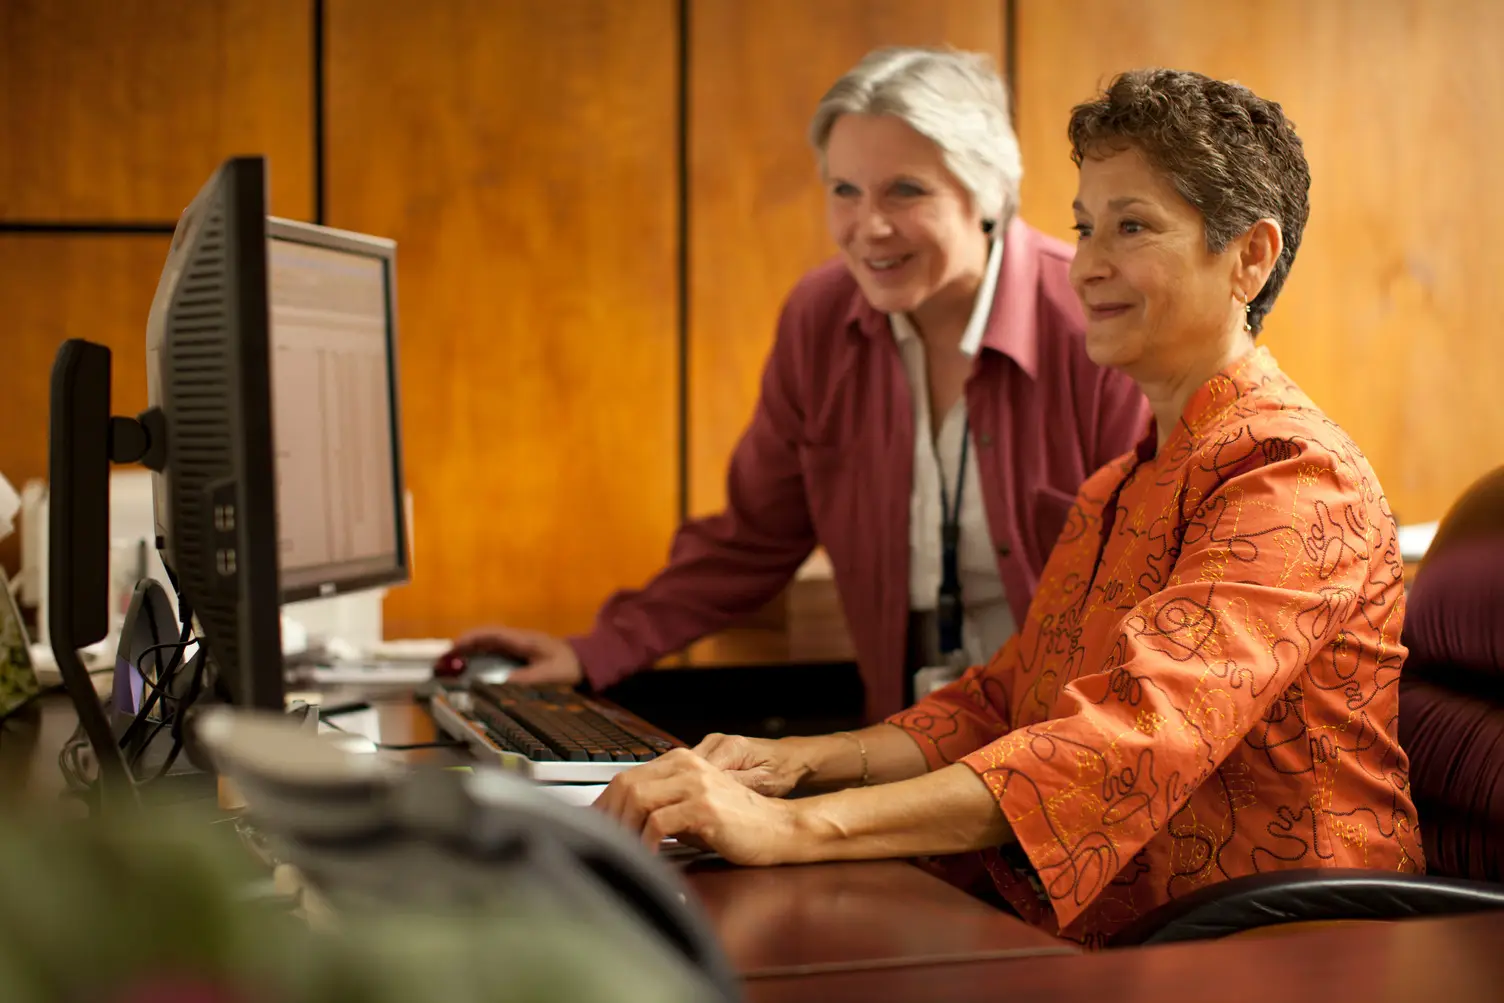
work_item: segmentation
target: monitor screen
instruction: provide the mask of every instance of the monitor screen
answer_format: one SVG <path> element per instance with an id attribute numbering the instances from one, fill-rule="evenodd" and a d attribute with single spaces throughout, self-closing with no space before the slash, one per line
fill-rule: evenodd
<path id="1" fill-rule="evenodd" d="M 273 419 L 276 465 L 281 599 L 288 601 L 406 580 L 407 569 L 396 408 L 393 267 L 394 245 L 389 241 L 279 220 L 268 220 L 268 257 Z"/>

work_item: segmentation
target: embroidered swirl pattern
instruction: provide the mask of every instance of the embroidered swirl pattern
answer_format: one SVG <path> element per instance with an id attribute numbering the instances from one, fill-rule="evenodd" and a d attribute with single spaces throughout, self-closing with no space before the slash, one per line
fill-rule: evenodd
<path id="1" fill-rule="evenodd" d="M 1136 917 L 1208 883 L 1269 869 L 1338 866 L 1419 871 L 1424 867 L 1404 756 L 1396 737 L 1403 609 L 1402 569 L 1393 517 L 1363 454 L 1260 350 L 1200 388 L 1165 446 L 1154 456 L 1148 445 L 1098 471 L 1082 488 L 1020 632 L 988 663 L 890 720 L 917 738 L 933 768 L 963 760 L 985 780 L 1013 828 L 1019 846 L 983 853 L 983 861 L 1005 897 L 1026 917 L 1084 943 L 1097 944 Z"/>

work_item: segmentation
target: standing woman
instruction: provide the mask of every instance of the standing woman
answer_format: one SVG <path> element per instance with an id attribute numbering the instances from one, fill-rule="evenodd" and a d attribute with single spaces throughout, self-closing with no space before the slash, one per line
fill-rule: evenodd
<path id="1" fill-rule="evenodd" d="M 984 660 L 1012 636 L 1022 619 L 1077 488 L 1094 470 L 1130 449 L 1147 425 L 1147 403 L 1130 378 L 1094 364 L 1085 351 L 1082 313 L 1069 284 L 1070 247 L 1038 233 L 1016 217 L 1021 166 L 1004 87 L 984 56 L 900 47 L 873 52 L 827 91 L 809 128 L 826 191 L 828 228 L 841 256 L 802 277 L 784 305 L 755 413 L 730 462 L 725 511 L 681 526 L 667 566 L 642 589 L 618 593 L 605 604 L 591 633 L 565 640 L 526 630 L 492 627 L 461 640 L 499 644 L 528 659 L 515 682 L 580 682 L 602 688 L 761 607 L 780 591 L 817 544 L 827 551 L 859 661 L 869 721 L 894 712 L 914 698 L 914 670 L 932 666 L 928 681 Z"/>

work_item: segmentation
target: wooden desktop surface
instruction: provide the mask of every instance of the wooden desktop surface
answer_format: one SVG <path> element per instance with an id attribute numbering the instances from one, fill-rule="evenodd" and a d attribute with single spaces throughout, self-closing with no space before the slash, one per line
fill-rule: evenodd
<path id="1" fill-rule="evenodd" d="M 745 984 L 747 1003 L 868 1003 L 878 1000 L 945 1000 L 951 1003 L 1045 1003 L 1162 1003 L 1169 1000 L 1212 1000 L 1222 1003 L 1327 1003 L 1345 999 L 1360 1003 L 1494 1003 L 1504 995 L 1504 911 L 1453 918 L 1365 924 L 1280 935 L 1249 936 L 1219 941 L 1109 951 L 1079 956 L 966 961 L 940 965 L 913 965 L 757 979 Z"/>
<path id="2" fill-rule="evenodd" d="M 775 1003 L 901 1000 L 1014 1001 L 1157 1003 L 1166 999 L 1215 999 L 1224 1003 L 1327 1003 L 1335 997 L 1371 1003 L 1497 1000 L 1504 982 L 1504 913 L 1349 927 L 1082 955 L 1016 919 L 992 909 L 905 862 L 879 861 L 761 869 L 695 865 L 685 872 L 732 964 L 743 975 L 746 998 L 753 1003 Z M 42 699 L 36 717 L 7 721 L 0 737 L 0 795 L 47 803 L 62 787 L 55 755 L 75 724 L 71 708 L 63 697 Z M 383 741 L 416 742 L 433 738 L 433 724 L 410 700 L 376 700 Z M 452 760 L 458 753 L 440 748 L 406 755 Z M 331 702 L 350 694 L 330 693 Z"/>
<path id="3" fill-rule="evenodd" d="M 1053 953 L 1074 953 L 1076 949 L 900 860 L 750 869 L 710 861 L 684 870 L 734 968 L 748 980 L 844 971 L 871 965 L 937 964 L 964 959 L 999 959 Z M 68 700 L 59 695 L 41 699 L 36 718 L 7 721 L 0 737 L 0 784 L 8 796 L 20 795 L 35 803 L 55 802 L 64 785 L 56 763 L 57 753 L 77 721 Z M 422 743 L 438 738 L 428 712 L 409 699 L 387 695 L 371 700 L 379 718 L 379 740 L 392 744 Z M 454 749 L 379 754 L 429 761 L 457 761 L 466 755 Z M 323 696 L 330 705 L 361 695 L 353 690 L 331 690 Z"/>
<path id="4" fill-rule="evenodd" d="M 714 863 L 686 867 L 687 884 L 695 891 L 734 969 L 747 978 L 843 970 L 870 964 L 935 963 L 961 958 L 1002 958 L 1043 953 L 1074 953 L 1074 948 L 1012 916 L 995 909 L 906 862 L 889 860 L 771 868 L 743 868 Z M 378 702 L 382 741 L 401 744 L 429 741 L 436 737 L 432 720 L 422 708 L 405 699 Z M 439 749 L 429 756 L 455 755 Z"/>
<path id="5" fill-rule="evenodd" d="M 692 669 L 794 665 L 830 665 L 856 662 L 855 651 L 843 624 L 836 623 L 815 628 L 782 626 L 744 626 L 728 628 L 691 644 L 681 652 L 663 658 L 654 667 L 658 669 Z"/>
<path id="6" fill-rule="evenodd" d="M 904 861 L 882 860 L 754 869 L 692 865 L 687 874 L 733 966 L 744 978 L 763 979 L 905 965 L 936 965 L 948 962 L 1078 953 L 1076 948 L 976 899 Z"/>
<path id="7" fill-rule="evenodd" d="M 661 669 L 743 667 L 854 663 L 856 655 L 833 581 L 823 578 L 793 581 L 771 604 L 745 621 L 690 644 L 684 651 L 662 658 L 655 667 Z"/>

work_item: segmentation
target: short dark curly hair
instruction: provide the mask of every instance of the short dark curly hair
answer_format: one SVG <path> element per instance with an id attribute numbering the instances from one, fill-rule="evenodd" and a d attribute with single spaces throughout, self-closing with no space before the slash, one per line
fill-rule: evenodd
<path id="1" fill-rule="evenodd" d="M 1216 80 L 1195 72 L 1160 69 L 1129 70 L 1115 78 L 1098 99 L 1077 105 L 1072 111 L 1068 131 L 1074 162 L 1135 147 L 1203 216 L 1207 246 L 1219 254 L 1231 240 L 1265 217 L 1280 223 L 1284 247 L 1265 285 L 1249 304 L 1248 323 L 1256 334 L 1282 287 L 1296 255 L 1309 212 L 1310 174 L 1302 143 L 1279 104 L 1261 98 L 1240 84 Z"/>

